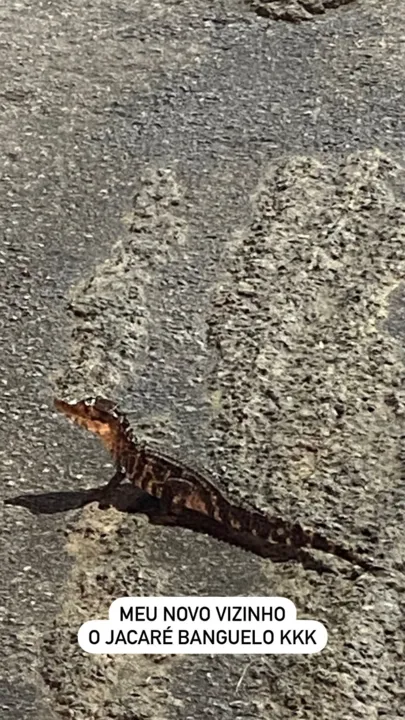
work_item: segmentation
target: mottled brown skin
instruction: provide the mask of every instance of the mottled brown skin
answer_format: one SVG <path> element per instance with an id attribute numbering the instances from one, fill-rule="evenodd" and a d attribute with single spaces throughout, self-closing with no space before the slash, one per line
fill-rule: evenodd
<path id="1" fill-rule="evenodd" d="M 305 529 L 298 523 L 294 523 L 277 516 L 267 516 L 258 511 L 248 509 L 231 504 L 213 483 L 200 473 L 169 456 L 139 443 L 134 436 L 127 419 L 111 401 L 98 397 L 70 403 L 56 399 L 55 407 L 74 422 L 98 435 L 112 455 L 116 465 L 116 472 L 105 488 L 106 500 L 125 478 L 152 497 L 158 499 L 162 512 L 168 524 L 182 525 L 214 536 L 277 562 L 291 559 L 302 563 L 305 567 L 321 572 L 331 572 L 330 568 L 303 549 L 313 548 L 335 556 L 369 571 L 377 570 L 372 563 L 345 546 L 329 540 L 319 533 Z"/>

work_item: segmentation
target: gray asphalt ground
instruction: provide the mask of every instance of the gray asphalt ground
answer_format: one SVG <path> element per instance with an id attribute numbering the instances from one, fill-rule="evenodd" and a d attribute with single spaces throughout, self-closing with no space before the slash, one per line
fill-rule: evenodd
<path id="1" fill-rule="evenodd" d="M 404 668 L 404 391 L 405 293 L 401 284 L 405 260 L 404 127 L 405 2 L 333 2 L 155 1 L 4 2 L 0 8 L 1 284 L 1 488 L 5 500 L 30 494 L 36 501 L 1 507 L 0 666 L 0 716 L 12 720 L 258 719 L 393 720 L 405 717 Z M 212 472 L 232 499 L 298 519 L 354 546 L 360 545 L 387 570 L 381 578 L 362 573 L 355 581 L 343 572 L 323 577 L 292 564 L 276 565 L 191 531 L 150 526 L 145 518 L 91 505 L 75 510 L 75 492 L 103 483 L 111 475 L 110 461 L 95 439 L 70 426 L 52 410 L 52 396 L 85 396 L 97 392 L 119 400 L 142 438 Z M 321 620 L 329 630 L 328 647 L 317 656 L 89 656 L 77 648 L 76 631 L 84 620 L 106 617 L 111 600 L 123 595 L 284 595 L 295 602 L 299 616 Z"/>

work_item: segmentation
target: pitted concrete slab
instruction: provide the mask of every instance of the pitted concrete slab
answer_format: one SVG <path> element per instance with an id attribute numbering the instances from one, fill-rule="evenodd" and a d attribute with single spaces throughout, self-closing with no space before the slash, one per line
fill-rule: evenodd
<path id="1" fill-rule="evenodd" d="M 0 11 L 2 24 L 1 155 L 4 160 L 0 190 L 1 215 L 4 222 L 1 285 L 2 378 L 1 471 L 5 496 L 75 489 L 109 478 L 109 461 L 97 443 L 54 417 L 50 408 L 53 390 L 65 393 L 102 391 L 122 401 L 140 435 L 218 473 L 234 498 L 243 496 L 264 508 L 279 507 L 385 555 L 392 575 L 384 581 L 323 580 L 294 566 L 277 567 L 192 533 L 150 527 L 140 520 L 89 508 L 79 512 L 32 516 L 25 508 L 2 507 L 0 712 L 13 719 L 161 717 L 198 718 L 274 717 L 400 718 L 403 669 L 400 620 L 403 585 L 400 527 L 403 522 L 402 455 L 395 442 L 401 417 L 401 398 L 395 385 L 401 371 L 401 292 L 394 260 L 384 254 L 387 244 L 397 249 L 402 214 L 403 86 L 403 17 L 396 2 L 354 2 L 303 23 L 277 23 L 258 17 L 244 0 L 138 3 L 71 0 L 60 5 L 5 2 Z M 295 601 L 300 612 L 327 622 L 332 638 L 329 649 L 316 658 L 175 658 L 156 663 L 147 658 L 88 659 L 78 652 L 74 637 L 79 622 L 103 611 L 124 587 L 141 594 L 176 591 L 283 592 Z M 348 237 L 353 259 L 375 296 L 353 292 L 353 266 L 344 260 L 339 277 L 339 297 L 323 293 L 328 222 L 333 224 L 331 244 Z M 316 324 L 343 353 L 347 370 L 325 379 L 327 347 L 317 345 Z M 131 197 L 147 197 L 141 235 L 152 247 L 149 259 L 137 248 Z M 248 334 L 253 325 L 265 370 L 273 363 L 271 380 L 281 398 L 246 363 L 246 349 L 256 361 L 256 346 Z M 299 344 L 314 376 L 327 383 L 328 395 L 322 399 L 319 385 L 303 382 Z M 253 324 L 248 304 L 256 305 L 257 286 L 266 311 L 262 328 Z M 291 288 L 280 267 L 277 244 L 289 258 L 295 273 Z M 261 249 L 258 275 L 245 262 L 248 242 Z M 262 450 L 264 397 L 273 441 L 268 453 Z M 273 299 L 263 277 L 266 264 L 278 267 Z M 277 228 L 257 219 L 272 209 L 270 194 L 277 200 Z M 166 200 L 156 195 L 158 172 L 171 178 Z M 223 280 L 230 288 L 234 319 L 220 297 Z M 338 328 L 331 311 L 339 300 L 345 322 Z M 345 156 L 355 153 L 360 161 L 353 178 Z M 298 237 L 306 253 L 294 255 L 292 239 Z M 140 179 L 149 167 L 154 180 L 149 186 Z M 235 354 L 236 324 L 244 318 Z M 277 323 L 279 340 L 264 329 Z M 296 365 L 284 362 L 288 344 Z M 378 263 L 378 273 L 368 276 L 369 263 Z M 133 283 L 130 296 L 122 273 Z M 341 454 L 335 428 L 340 422 Z M 170 204 L 177 187 L 179 204 Z M 138 257 L 148 271 L 139 273 Z M 306 232 L 296 229 L 304 217 Z"/>
<path id="2" fill-rule="evenodd" d="M 113 511 L 104 514 L 95 506 L 85 511 L 69 533 L 68 549 L 75 561 L 65 590 L 63 608 L 44 646 L 42 673 L 48 684 L 57 667 L 56 708 L 63 715 L 71 705 L 68 687 L 75 687 L 75 717 L 83 720 L 102 706 L 100 717 L 121 717 L 123 712 L 140 718 L 226 716 L 231 712 L 263 717 L 274 714 L 288 719 L 292 708 L 308 719 L 318 714 L 332 718 L 339 706 L 342 718 L 354 708 L 364 718 L 372 707 L 401 707 L 400 671 L 393 673 L 381 658 L 400 668 L 403 559 L 400 438 L 403 433 L 403 370 L 401 346 L 385 330 L 390 296 L 401 281 L 405 258 L 404 228 L 405 205 L 400 192 L 404 169 L 382 152 L 372 151 L 339 158 L 287 157 L 268 166 L 252 199 L 250 224 L 236 228 L 221 257 L 221 267 L 205 308 L 209 347 L 218 355 L 207 376 L 208 397 L 212 398 L 211 435 L 206 450 L 213 466 L 224 470 L 221 480 L 236 502 L 243 497 L 264 509 L 302 520 L 354 546 L 360 545 L 388 569 L 384 580 L 363 575 L 355 583 L 343 576 L 324 578 L 293 565 L 278 566 L 189 531 L 151 527 Z M 324 621 L 330 632 L 329 648 L 318 656 L 298 658 L 194 657 L 96 657 L 83 655 L 69 630 L 87 619 L 106 617 L 109 603 L 120 595 L 247 594 L 284 596 L 294 599 L 299 615 Z M 126 293 L 150 291 L 150 273 L 140 272 L 132 278 L 126 273 Z M 93 361 L 90 353 L 84 366 L 68 360 L 68 381 L 74 385 L 74 366 L 79 387 Z M 99 341 L 92 347 L 108 347 L 110 326 L 94 325 Z M 169 448 L 175 422 L 158 427 L 157 437 Z M 100 285 L 96 272 L 86 294 L 88 309 L 93 295 L 96 307 Z M 126 338 L 136 358 L 139 327 L 135 321 Z M 144 241 L 142 234 L 133 236 L 131 252 L 137 258 Z M 148 214 L 154 219 L 164 193 L 158 192 Z M 178 245 L 167 234 L 165 248 L 169 257 Z M 153 418 L 144 418 L 140 425 L 153 436 Z M 107 378 L 115 360 L 105 355 L 103 368 Z M 387 634 L 393 640 L 389 650 L 384 646 Z M 125 267 L 118 258 L 115 272 Z M 71 659 L 67 667 L 62 660 L 67 654 Z M 107 317 L 114 316 L 114 302 Z M 149 688 L 146 677 L 155 679 Z"/>

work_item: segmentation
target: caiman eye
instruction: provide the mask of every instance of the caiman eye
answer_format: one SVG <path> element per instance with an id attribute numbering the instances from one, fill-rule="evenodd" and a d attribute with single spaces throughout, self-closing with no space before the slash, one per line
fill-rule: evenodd
<path id="1" fill-rule="evenodd" d="M 94 406 L 96 402 L 96 398 L 91 397 L 84 399 L 84 404 L 89 407 L 90 407 Z"/>
<path id="2" fill-rule="evenodd" d="M 98 396 L 93 400 L 92 404 L 96 409 L 102 412 L 106 412 L 110 415 L 117 417 L 117 404 L 112 401 L 107 399 L 100 396 Z"/>

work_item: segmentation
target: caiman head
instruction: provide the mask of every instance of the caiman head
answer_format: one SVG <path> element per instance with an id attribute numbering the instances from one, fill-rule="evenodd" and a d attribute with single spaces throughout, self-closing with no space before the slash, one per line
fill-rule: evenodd
<path id="1" fill-rule="evenodd" d="M 82 427 L 84 427 L 99 436 L 104 444 L 110 452 L 114 452 L 118 446 L 120 438 L 129 430 L 129 424 L 124 415 L 118 411 L 117 406 L 112 401 L 99 397 L 92 397 L 79 401 L 68 402 L 60 399 L 55 399 L 54 404 L 56 409 L 65 415 L 72 421 Z"/>

